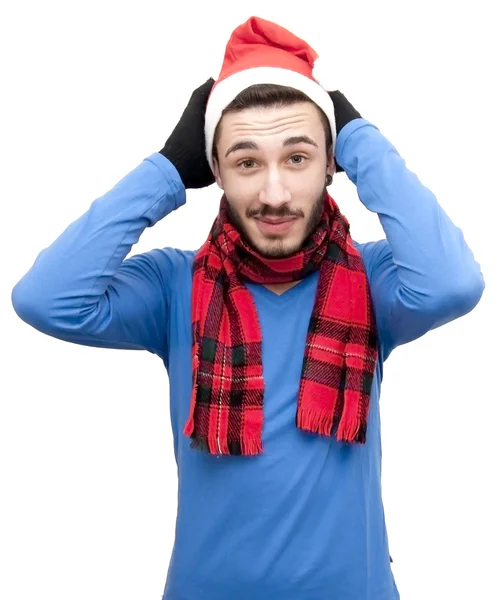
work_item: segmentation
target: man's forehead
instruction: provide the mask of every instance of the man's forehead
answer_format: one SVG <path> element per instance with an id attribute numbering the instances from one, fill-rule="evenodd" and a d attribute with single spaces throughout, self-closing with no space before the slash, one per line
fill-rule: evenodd
<path id="1" fill-rule="evenodd" d="M 294 105 L 279 107 L 255 107 L 227 113 L 223 118 L 221 124 L 221 137 L 227 144 L 231 144 L 235 141 L 248 138 L 275 137 L 284 138 L 295 136 L 307 136 L 317 142 L 321 140 L 314 139 L 321 135 L 323 129 L 319 114 L 311 103 L 302 103 Z"/>
<path id="2" fill-rule="evenodd" d="M 296 126 L 302 124 L 314 123 L 320 120 L 319 113 L 316 107 L 312 103 L 306 102 L 301 102 L 289 105 L 281 106 L 257 107 L 251 107 L 229 112 L 223 117 L 222 121 L 231 127 L 252 127 L 256 128 Z"/>

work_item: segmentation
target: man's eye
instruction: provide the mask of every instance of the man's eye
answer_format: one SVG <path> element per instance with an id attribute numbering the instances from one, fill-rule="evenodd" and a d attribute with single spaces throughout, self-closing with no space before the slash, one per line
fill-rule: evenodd
<path id="1" fill-rule="evenodd" d="M 244 169 L 250 169 L 254 166 L 255 162 L 254 160 L 248 159 L 247 160 L 243 160 L 240 164 Z"/>
<path id="2" fill-rule="evenodd" d="M 291 158 L 291 162 L 293 162 L 295 164 L 300 164 L 305 161 L 305 157 L 301 155 L 293 155 Z"/>

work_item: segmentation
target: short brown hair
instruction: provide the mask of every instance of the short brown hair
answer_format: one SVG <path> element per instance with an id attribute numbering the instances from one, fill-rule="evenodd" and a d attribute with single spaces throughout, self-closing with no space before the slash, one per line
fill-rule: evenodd
<path id="1" fill-rule="evenodd" d="M 290 87 L 273 84 L 257 84 L 249 87 L 238 94 L 235 98 L 223 111 L 214 133 L 213 150 L 213 157 L 218 160 L 217 149 L 217 145 L 220 135 L 220 127 L 223 116 L 228 113 L 256 107 L 278 107 L 287 106 L 299 102 L 310 102 L 318 109 L 324 128 L 326 136 L 326 152 L 332 147 L 332 135 L 329 120 L 323 110 L 318 106 L 304 93 L 294 88 Z"/>

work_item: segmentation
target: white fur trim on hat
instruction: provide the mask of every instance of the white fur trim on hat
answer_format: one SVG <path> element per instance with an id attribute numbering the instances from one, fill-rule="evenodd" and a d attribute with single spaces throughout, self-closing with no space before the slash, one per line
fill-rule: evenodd
<path id="1" fill-rule="evenodd" d="M 332 81 L 332 71 L 330 62 L 327 61 L 318 57 L 315 61 L 313 66 L 312 75 L 317 82 L 325 89 L 330 92 L 335 91 L 336 87 L 330 87 L 335 85 Z"/>
<path id="2" fill-rule="evenodd" d="M 333 103 L 327 91 L 318 83 L 295 71 L 272 67 L 257 67 L 238 72 L 216 84 L 208 100 L 205 118 L 205 138 L 207 159 L 213 171 L 212 150 L 215 130 L 224 110 L 235 98 L 242 91 L 254 84 L 274 84 L 292 87 L 304 93 L 316 104 L 322 109 L 328 118 L 331 129 L 333 145 L 333 153 L 336 142 L 336 132 L 334 108 Z"/>

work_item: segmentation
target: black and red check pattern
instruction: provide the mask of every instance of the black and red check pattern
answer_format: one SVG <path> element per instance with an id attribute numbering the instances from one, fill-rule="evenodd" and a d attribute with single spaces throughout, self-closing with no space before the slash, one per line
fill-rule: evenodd
<path id="1" fill-rule="evenodd" d="M 319 269 L 318 287 L 308 331 L 297 404 L 297 427 L 331 437 L 335 430 L 338 441 L 365 443 L 370 396 L 378 352 L 376 328 L 367 276 L 361 257 L 350 236 L 348 222 L 327 192 L 323 214 L 317 229 L 306 241 L 300 252 L 285 259 L 268 259 L 261 256 L 247 245 L 228 219 L 225 198 L 206 242 L 195 256 L 193 276 L 193 386 L 189 418 L 183 432 L 193 440 L 192 445 L 214 454 L 254 455 L 263 452 L 262 436 L 264 387 L 262 357 L 262 339 L 255 303 L 243 280 L 262 284 L 295 281 Z"/>

